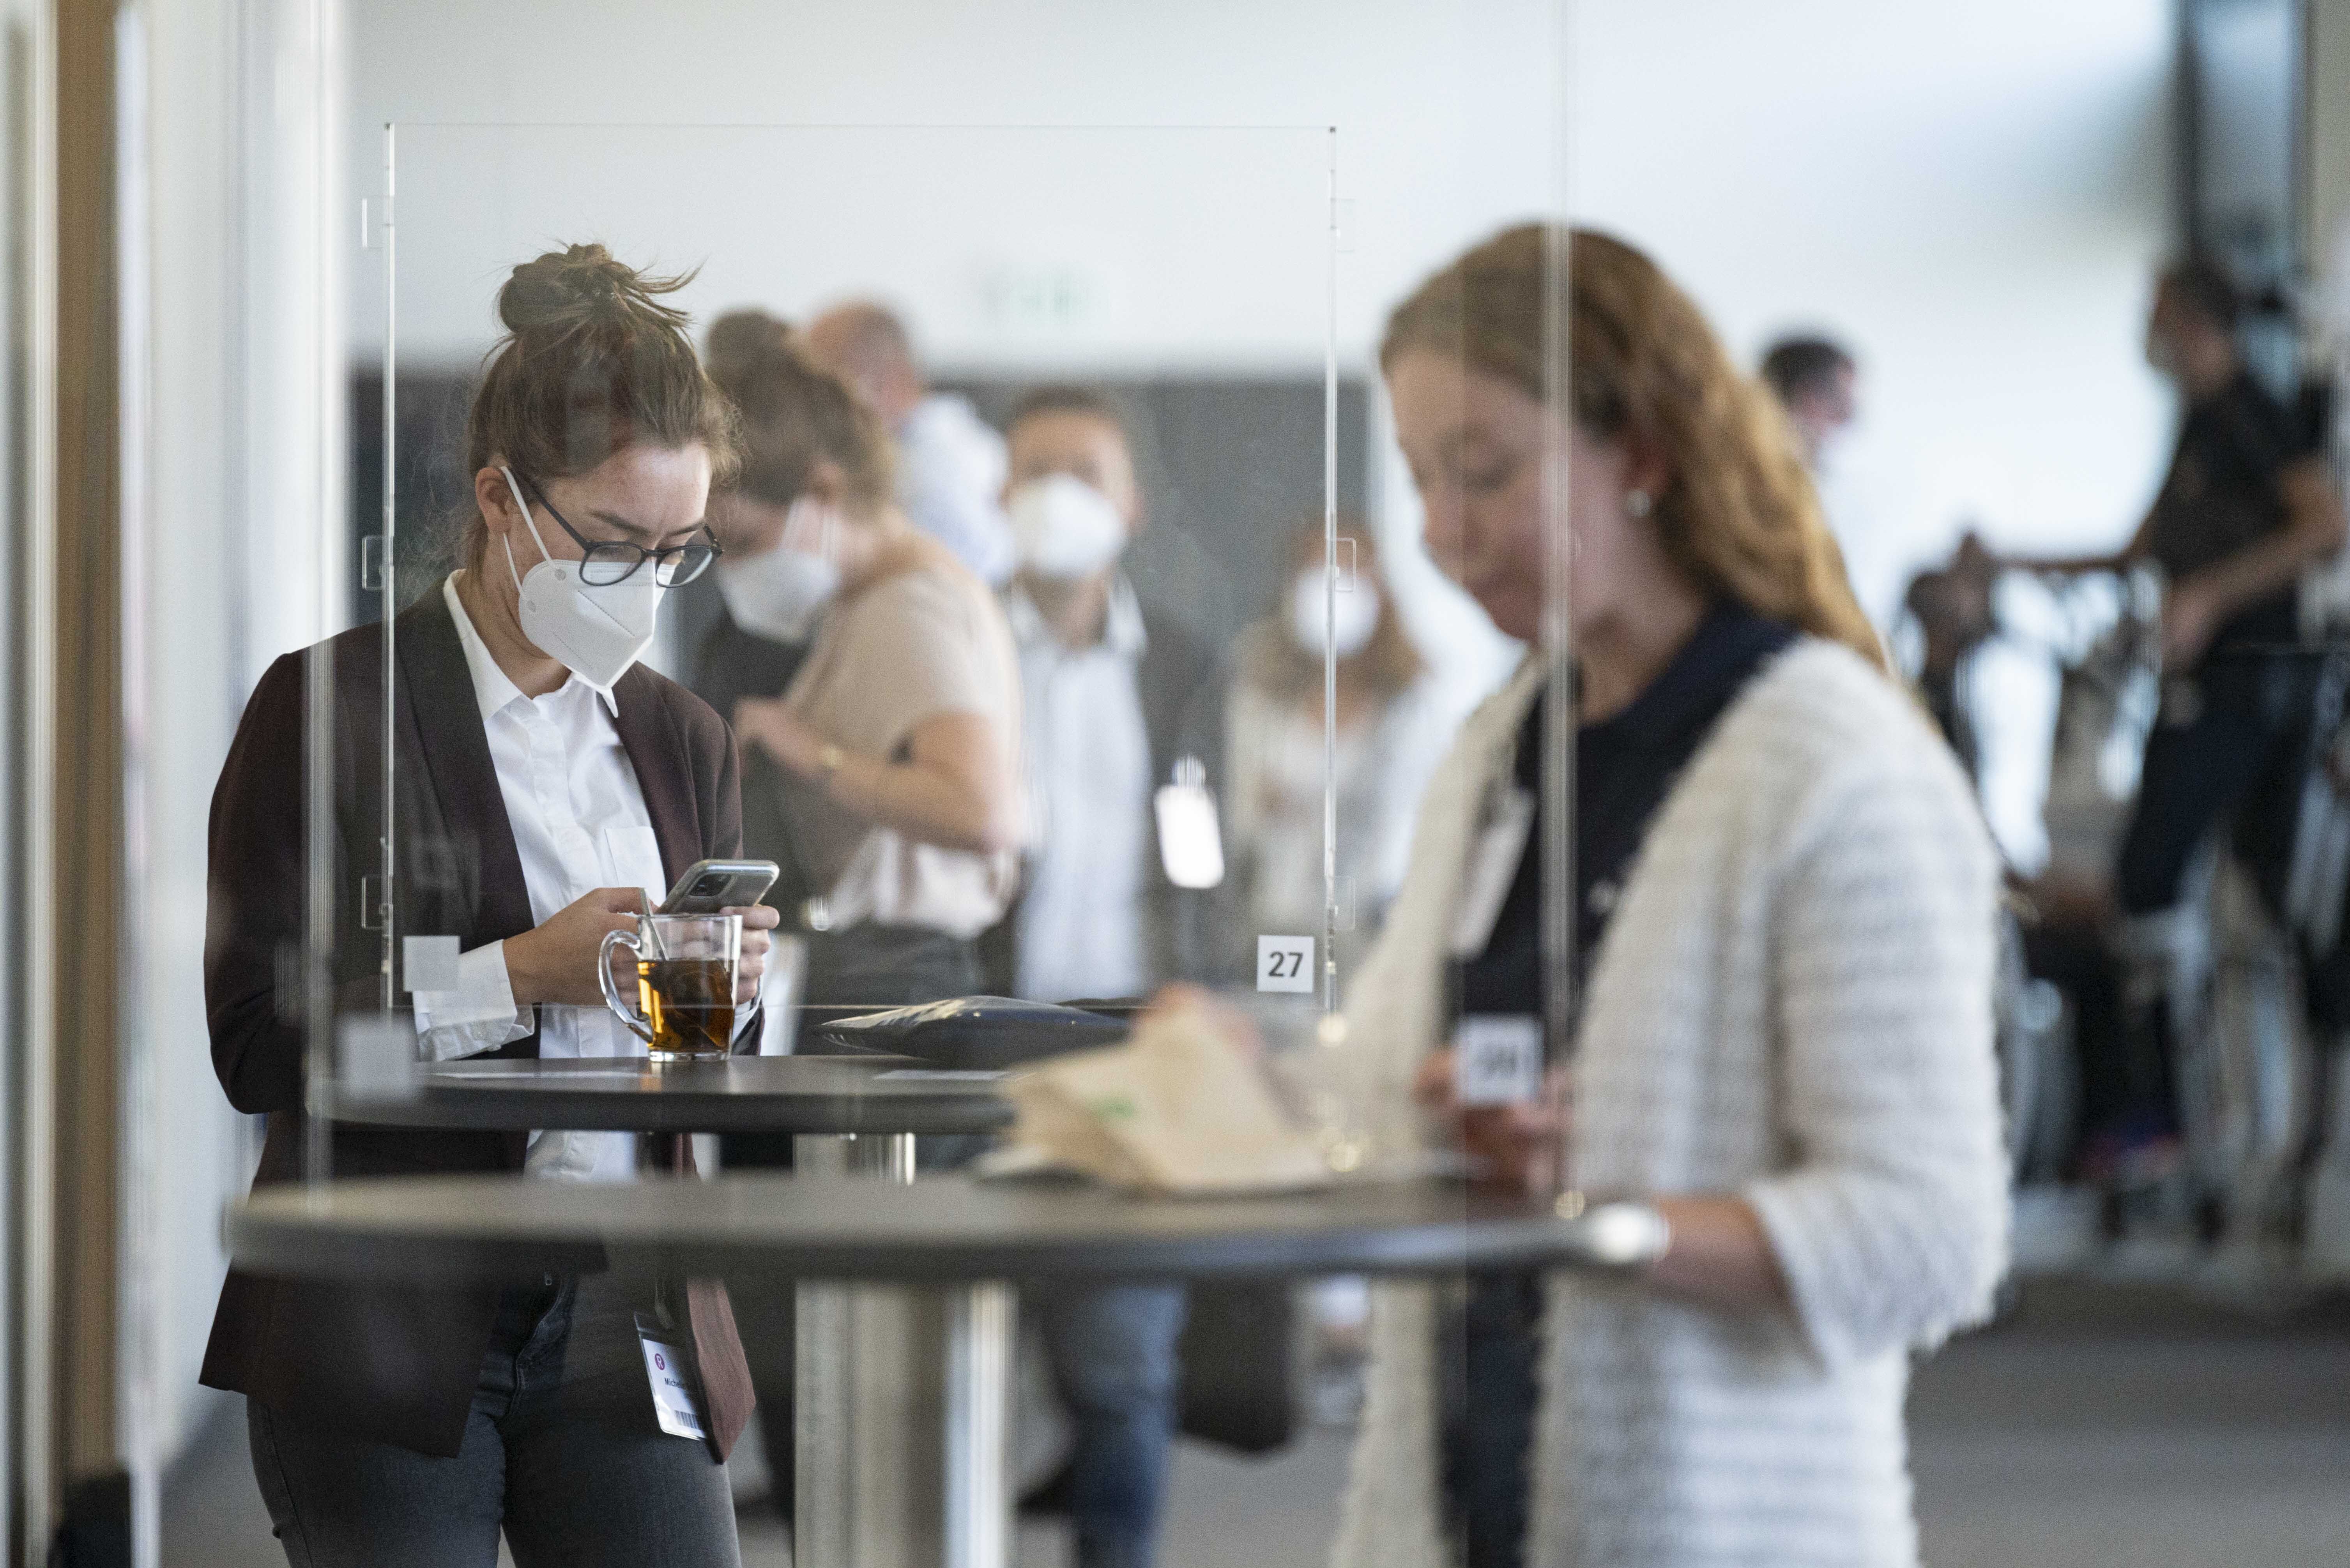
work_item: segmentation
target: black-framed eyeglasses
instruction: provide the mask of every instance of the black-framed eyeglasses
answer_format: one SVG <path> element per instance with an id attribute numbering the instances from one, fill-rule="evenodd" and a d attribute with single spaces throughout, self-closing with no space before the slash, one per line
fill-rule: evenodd
<path id="1" fill-rule="evenodd" d="M 582 535 L 555 507 L 536 482 L 525 475 L 518 475 L 534 498 L 583 551 L 579 581 L 589 587 L 613 586 L 628 579 L 649 559 L 653 563 L 654 581 L 663 587 L 678 587 L 697 578 L 723 551 L 705 527 L 701 537 L 681 545 L 655 550 L 620 540 L 593 541 Z"/>

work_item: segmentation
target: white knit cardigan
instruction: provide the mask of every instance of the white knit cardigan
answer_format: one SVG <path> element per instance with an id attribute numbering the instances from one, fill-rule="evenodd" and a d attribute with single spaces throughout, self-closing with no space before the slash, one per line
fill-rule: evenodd
<path id="1" fill-rule="evenodd" d="M 1963 778 L 1908 700 L 1848 649 L 1805 639 L 1773 659 L 1734 701 L 1668 794 L 1617 903 L 1596 961 L 1579 1041 L 1572 1158 L 1576 1185 L 1596 1194 L 1743 1194 L 1760 1215 L 1789 1287 L 1794 1309 L 1728 1313 L 1676 1302 L 1635 1285 L 1562 1274 L 1549 1282 L 1528 1560 L 1534 1568 L 1700 1568 L 1704 1565 L 1905 1568 L 1918 1561 L 1902 1417 L 1909 1353 L 1985 1314 L 2006 1254 L 2007 1207 L 1991 1039 L 1994 861 Z M 1542 674 L 1534 660 L 1471 717 L 1429 788 L 1406 885 L 1347 1001 L 1349 1069 L 1381 1152 L 1407 1155 L 1430 1135 L 1409 1108 L 1410 1074 L 1441 1033 L 1442 960 L 1467 853 L 1492 782 L 1508 776 L 1515 737 Z M 1384 1285 L 1374 1306 L 1372 1376 L 1335 1560 L 1339 1568 L 1436 1568 L 1447 1560 L 1438 1476 L 1433 1286 Z"/>

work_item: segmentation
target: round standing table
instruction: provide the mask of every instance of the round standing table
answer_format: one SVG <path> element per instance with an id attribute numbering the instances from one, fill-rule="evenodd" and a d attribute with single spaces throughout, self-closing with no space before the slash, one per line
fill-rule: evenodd
<path id="1" fill-rule="evenodd" d="M 397 1080 L 340 1088 L 329 1100 L 331 1117 L 348 1123 L 471 1130 L 556 1129 L 890 1137 L 993 1132 L 1010 1125 L 1013 1108 L 995 1093 L 1001 1075 L 934 1071 L 908 1057 L 742 1056 L 656 1066 L 642 1058 L 475 1059 L 421 1065 Z"/>
<path id="2" fill-rule="evenodd" d="M 796 1286 L 803 1311 L 853 1342 L 866 1324 L 858 1298 L 876 1282 L 950 1291 L 942 1364 L 879 1389 L 858 1386 L 854 1373 L 808 1368 L 803 1339 L 800 1454 L 837 1468 L 852 1505 L 830 1509 L 803 1490 L 795 1560 L 830 1568 L 1004 1568 L 1012 1540 L 1007 1458 L 1010 1281 L 1101 1281 L 1359 1273 L 1440 1274 L 1497 1267 L 1627 1269 L 1651 1260 L 1664 1233 L 1654 1211 L 1639 1205 L 1559 1206 L 1480 1198 L 1444 1183 L 1363 1184 L 1287 1197 L 1149 1200 L 1076 1184 L 940 1179 L 908 1188 L 807 1176 L 747 1177 L 605 1189 L 479 1177 L 355 1181 L 263 1192 L 230 1210 L 227 1239 L 238 1265 L 267 1272 L 355 1279 L 484 1282 L 595 1266 L 719 1276 L 749 1288 Z M 925 1425 L 943 1431 L 944 1509 L 910 1511 L 859 1464 L 868 1426 Z"/>
<path id="3" fill-rule="evenodd" d="M 914 1180 L 916 1136 L 989 1134 L 1010 1125 L 1014 1111 L 997 1092 L 1001 1073 L 931 1070 L 914 1059 L 882 1055 L 738 1056 L 656 1066 L 643 1058 L 495 1059 L 412 1064 L 391 1054 L 391 1071 L 337 1085 L 327 1104 L 334 1120 L 369 1125 L 483 1131 L 555 1129 L 681 1134 L 759 1132 L 794 1135 L 795 1168 L 819 1176 L 885 1178 L 840 1185 L 862 1206 Z M 952 1520 L 972 1511 L 955 1490 L 958 1454 L 1002 1452 L 1009 1411 L 993 1391 L 1011 1360 L 1014 1303 L 1008 1286 L 977 1278 L 921 1291 L 775 1285 L 794 1292 L 795 1501 L 804 1562 L 836 1561 L 809 1539 L 951 1539 Z M 704 1184 L 665 1182 L 623 1188 L 491 1178 L 504 1201 L 567 1199 L 591 1208 L 697 1200 Z M 931 1394 L 949 1415 L 944 1423 L 906 1411 L 893 1423 L 871 1418 L 876 1392 L 936 1380 L 942 1364 L 947 1376 Z M 541 1272 L 578 1272 L 604 1267 L 605 1249 L 593 1242 L 548 1251 Z M 289 1188 L 256 1196 L 265 1208 L 296 1193 Z M 335 1183 L 298 1189 L 305 1206 Z M 697 1267 L 682 1278 L 719 1272 Z"/>

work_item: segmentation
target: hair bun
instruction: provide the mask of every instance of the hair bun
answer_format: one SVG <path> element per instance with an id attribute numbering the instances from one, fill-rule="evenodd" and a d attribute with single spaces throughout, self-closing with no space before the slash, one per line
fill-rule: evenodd
<path id="1" fill-rule="evenodd" d="M 653 298 L 681 286 L 681 279 L 649 279 L 612 256 L 601 244 L 585 244 L 546 254 L 515 267 L 498 295 L 498 314 L 506 329 L 518 335 L 536 328 L 574 327 L 594 319 L 624 317 L 640 309 L 669 315 Z"/>

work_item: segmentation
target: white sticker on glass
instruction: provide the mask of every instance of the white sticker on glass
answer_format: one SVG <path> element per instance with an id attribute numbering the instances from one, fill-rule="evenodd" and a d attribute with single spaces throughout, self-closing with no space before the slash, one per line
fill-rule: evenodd
<path id="1" fill-rule="evenodd" d="M 1261 935 L 1258 940 L 1256 989 L 1261 992 L 1311 993 L 1315 989 L 1314 960 L 1315 940 L 1312 936 Z"/>
<path id="2" fill-rule="evenodd" d="M 460 940 L 454 936 L 409 936 L 402 938 L 402 965 L 406 989 L 411 992 L 443 992 L 460 990 Z"/>
<path id="3" fill-rule="evenodd" d="M 1512 1014 L 1471 1014 L 1461 1017 L 1455 1034 L 1456 1065 L 1456 1097 L 1463 1106 L 1488 1106 L 1523 1103 L 1534 1099 L 1539 1091 L 1542 1073 L 1542 1021 L 1536 1016 Z"/>

